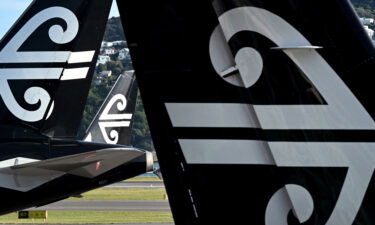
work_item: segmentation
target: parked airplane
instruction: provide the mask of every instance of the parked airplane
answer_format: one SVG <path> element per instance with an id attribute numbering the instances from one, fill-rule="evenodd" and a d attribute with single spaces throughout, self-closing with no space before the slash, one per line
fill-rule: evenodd
<path id="1" fill-rule="evenodd" d="M 152 154 L 138 149 L 111 144 L 88 143 L 75 140 L 91 81 L 112 1 L 108 0 L 35 0 L 2 40 L 0 44 L 0 166 L 0 191 L 4 204 L 0 204 L 0 214 L 46 204 L 72 196 L 152 170 Z M 116 104 L 121 108 L 124 104 L 122 97 Z M 110 108 L 106 117 L 112 117 Z M 104 124 L 106 132 L 107 124 Z"/>
<path id="2" fill-rule="evenodd" d="M 363 29 L 350 3 L 346 0 L 327 1 L 321 0 L 216 0 L 209 1 L 175 0 L 158 0 L 148 1 L 118 0 L 119 7 L 145 109 L 167 190 L 176 225 L 207 224 L 263 224 L 267 225 L 310 224 L 342 225 L 375 223 L 374 205 L 375 131 L 372 77 L 375 69 L 375 52 L 373 44 Z"/>
<path id="3" fill-rule="evenodd" d="M 99 110 L 89 126 L 83 139 L 84 141 L 101 143 L 114 144 L 125 146 L 132 146 L 132 127 L 134 120 L 134 116 L 138 93 L 138 87 L 133 70 L 131 71 L 127 71 L 119 76 Z M 147 173 L 156 175 L 158 177 L 162 180 L 161 170 L 151 166 Z"/>
<path id="4" fill-rule="evenodd" d="M 116 81 L 108 96 L 107 96 L 98 112 L 89 126 L 86 132 L 84 139 L 86 141 L 113 144 L 118 144 L 126 146 L 131 146 L 131 135 L 133 120 L 138 92 L 138 86 L 134 76 L 134 71 L 126 71 L 125 73 L 120 75 Z"/>

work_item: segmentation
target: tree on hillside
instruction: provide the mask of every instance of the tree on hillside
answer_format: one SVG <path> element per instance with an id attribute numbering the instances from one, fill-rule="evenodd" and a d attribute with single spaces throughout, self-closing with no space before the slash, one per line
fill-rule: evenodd
<path id="1" fill-rule="evenodd" d="M 136 109 L 135 114 L 133 120 L 132 139 L 132 143 L 135 147 L 151 151 L 154 151 L 154 147 L 152 141 L 151 135 L 149 129 L 142 101 L 140 95 L 138 94 Z"/>
<path id="2" fill-rule="evenodd" d="M 121 40 L 126 40 L 125 37 L 124 32 L 121 21 L 120 17 L 113 17 L 108 20 L 108 21 L 105 34 L 104 33 L 104 37 L 103 41 L 110 42 Z"/>
<path id="3" fill-rule="evenodd" d="M 365 9 L 369 9 L 373 10 L 375 7 L 375 0 L 351 0 L 352 4 L 356 7 L 358 8 L 361 7 Z"/>
<path id="4" fill-rule="evenodd" d="M 78 139 L 82 139 L 87 129 L 94 117 L 97 113 L 104 100 L 108 93 L 110 89 L 111 88 L 106 85 L 97 85 L 93 82 L 90 89 L 85 108 L 80 128 L 78 134 Z"/>

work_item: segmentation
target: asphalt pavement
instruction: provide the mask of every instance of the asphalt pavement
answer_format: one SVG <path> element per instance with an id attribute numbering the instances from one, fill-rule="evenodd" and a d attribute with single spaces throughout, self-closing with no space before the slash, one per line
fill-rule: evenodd
<path id="1" fill-rule="evenodd" d="M 129 201 L 131 200 L 122 201 L 124 200 L 65 200 L 58 202 L 54 203 L 41 207 L 35 209 L 37 210 L 60 211 L 132 211 L 155 212 L 166 212 L 170 211 L 169 202 L 164 200 L 154 200 L 150 201 L 136 200 Z"/>
<path id="2" fill-rule="evenodd" d="M 29 209 L 32 210 L 63 211 L 131 211 L 154 212 L 169 212 L 170 210 L 169 202 L 165 200 L 154 200 L 150 201 L 138 200 L 125 200 L 127 201 L 119 200 L 63 200 L 65 201 L 56 202 L 42 207 Z M 105 188 L 144 188 L 148 189 L 159 188 L 164 188 L 164 183 L 160 181 L 152 181 L 148 182 L 121 182 L 106 186 Z M 151 225 L 174 225 L 174 223 L 152 223 Z M 144 224 L 116 224 L 119 225 L 150 225 L 150 223 Z M 100 224 L 103 225 L 108 225 L 106 224 Z"/>
<path id="3" fill-rule="evenodd" d="M 159 188 L 163 188 L 165 187 L 163 182 L 160 182 L 156 181 L 156 182 L 153 181 L 149 182 L 121 182 L 110 185 L 109 185 L 103 188 L 144 188 L 148 189 Z"/>

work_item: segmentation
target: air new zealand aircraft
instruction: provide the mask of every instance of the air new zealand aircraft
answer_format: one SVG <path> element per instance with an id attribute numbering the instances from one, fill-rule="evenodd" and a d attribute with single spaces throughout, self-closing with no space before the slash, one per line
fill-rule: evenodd
<path id="1" fill-rule="evenodd" d="M 290 225 L 295 224 L 324 225 L 375 224 L 375 181 L 373 175 L 375 164 L 375 105 L 372 98 L 374 92 L 375 50 L 349 2 L 345 0 L 158 0 L 150 1 L 118 0 L 120 10 L 150 128 L 168 193 L 176 225 L 241 224 Z"/>
<path id="2" fill-rule="evenodd" d="M 127 94 L 134 85 L 134 79 L 128 78 L 124 93 L 128 96 L 117 94 L 101 114 L 99 125 L 101 133 L 112 140 L 109 144 L 104 144 L 76 141 L 75 139 L 90 85 L 112 0 L 35 0 L 2 40 L 0 44 L 0 179 L 0 190 L 3 204 L 0 205 L 0 214 L 35 206 L 40 206 L 75 195 L 152 170 L 152 154 L 130 147 L 119 146 L 114 143 L 129 143 L 128 139 L 120 138 L 115 128 L 130 124 L 133 100 L 129 101 L 130 108 L 128 112 L 126 97 L 133 97 Z M 97 132 L 95 127 L 89 131 L 93 134 Z"/>
<path id="3" fill-rule="evenodd" d="M 116 81 L 112 89 L 90 125 L 87 130 L 84 139 L 86 141 L 113 144 L 118 144 L 126 146 L 131 146 L 131 136 L 133 116 L 135 110 L 138 91 L 138 87 L 134 75 L 134 71 L 126 71 L 125 73 L 120 75 Z"/>

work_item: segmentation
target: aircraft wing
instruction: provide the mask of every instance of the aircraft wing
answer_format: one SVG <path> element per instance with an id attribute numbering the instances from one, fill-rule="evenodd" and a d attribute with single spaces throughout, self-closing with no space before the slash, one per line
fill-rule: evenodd
<path id="1" fill-rule="evenodd" d="M 0 187 L 26 192 L 52 180 L 67 174 L 90 178 L 93 178 L 102 174 L 116 167 L 131 161 L 147 153 L 134 149 L 106 149 L 104 150 L 96 151 L 44 160 L 40 161 L 36 161 L 19 165 L 8 166 L 0 169 L 0 178 L 2 181 Z M 21 157 L 13 160 L 8 160 L 8 165 L 21 161 Z"/>

